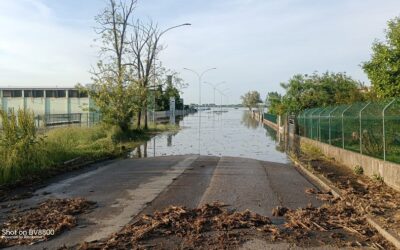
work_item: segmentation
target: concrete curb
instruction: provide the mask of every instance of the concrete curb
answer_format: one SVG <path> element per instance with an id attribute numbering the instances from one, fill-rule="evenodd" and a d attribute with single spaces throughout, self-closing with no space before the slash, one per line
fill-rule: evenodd
<path id="1" fill-rule="evenodd" d="M 333 183 L 323 176 L 319 174 L 313 172 L 308 169 L 301 163 L 292 157 L 290 155 L 289 157 L 294 164 L 296 168 L 300 173 L 304 175 L 312 181 L 313 181 L 325 191 L 329 191 L 336 197 L 342 198 L 341 191 L 333 185 Z M 374 219 L 371 215 L 367 214 L 366 217 L 367 222 L 374 228 L 376 229 L 381 236 L 391 243 L 397 248 L 400 249 L 400 237 L 390 232 L 383 228 L 376 219 Z"/>
<path id="2" fill-rule="evenodd" d="M 316 183 L 325 191 L 330 191 L 334 197 L 341 197 L 341 193 L 339 189 L 334 186 L 333 183 L 323 176 L 319 174 L 315 173 L 308 169 L 295 159 L 293 157 L 289 156 L 291 160 L 295 165 L 296 169 L 302 174 L 306 176 L 307 178 Z"/>

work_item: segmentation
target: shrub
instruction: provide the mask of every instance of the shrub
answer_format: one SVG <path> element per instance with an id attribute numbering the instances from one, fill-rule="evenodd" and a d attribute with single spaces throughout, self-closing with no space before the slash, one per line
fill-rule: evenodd
<path id="1" fill-rule="evenodd" d="M 307 156 L 308 160 L 318 160 L 322 158 L 323 157 L 323 153 L 322 152 L 319 148 L 312 145 L 308 143 L 301 143 L 300 150 L 301 148 L 301 152 Z"/>
<path id="2" fill-rule="evenodd" d="M 378 182 L 383 182 L 384 180 L 384 179 L 379 173 L 377 174 L 373 174 L 372 178 L 374 178 L 372 179 Z"/>
<path id="3" fill-rule="evenodd" d="M 35 126 L 33 113 L 24 110 L 20 110 L 16 113 L 13 111 L 8 114 L 4 111 L 0 109 L 0 116 L 3 130 L 0 134 L 0 183 L 9 182 L 14 182 L 20 179 L 24 176 L 28 175 L 37 171 L 44 166 L 48 166 L 49 162 L 46 156 L 46 152 L 43 146 L 43 138 L 38 136 Z"/>
<path id="4" fill-rule="evenodd" d="M 358 165 L 356 166 L 355 166 L 353 170 L 356 175 L 362 175 L 364 172 L 362 167 Z"/>

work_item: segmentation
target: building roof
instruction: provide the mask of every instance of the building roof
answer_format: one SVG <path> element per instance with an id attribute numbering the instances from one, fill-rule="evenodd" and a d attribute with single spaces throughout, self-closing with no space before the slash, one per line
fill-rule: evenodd
<path id="1" fill-rule="evenodd" d="M 78 88 L 70 87 L 56 87 L 58 86 L 52 87 L 31 87 L 28 86 L 24 87 L 0 87 L 0 90 L 75 90 Z"/>

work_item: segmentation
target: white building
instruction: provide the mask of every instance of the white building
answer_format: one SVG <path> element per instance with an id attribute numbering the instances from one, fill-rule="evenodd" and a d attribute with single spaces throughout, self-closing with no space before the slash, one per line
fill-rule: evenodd
<path id="1" fill-rule="evenodd" d="M 80 121 L 82 116 L 89 118 L 92 113 L 90 112 L 94 107 L 93 101 L 88 97 L 86 93 L 80 93 L 76 88 L 36 88 L 28 87 L 26 88 L 0 88 L 0 108 L 6 111 L 14 110 L 15 112 L 21 109 L 32 111 L 35 116 L 42 117 L 48 120 L 58 117 L 75 117 L 74 119 L 79 116 Z"/>

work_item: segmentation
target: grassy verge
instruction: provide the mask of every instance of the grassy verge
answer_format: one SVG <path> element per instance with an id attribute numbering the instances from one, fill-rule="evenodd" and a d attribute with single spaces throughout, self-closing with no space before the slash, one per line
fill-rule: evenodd
<path id="1" fill-rule="evenodd" d="M 124 133 L 115 127 L 104 125 L 97 125 L 91 128 L 81 127 L 72 127 L 56 128 L 40 134 L 36 130 L 30 113 L 24 111 L 20 111 L 16 114 L 8 115 L 0 112 L 3 128 L 0 132 L 0 186 L 13 186 L 35 182 L 61 172 L 68 171 L 72 162 L 81 164 L 85 162 L 111 157 L 116 157 L 121 155 L 131 148 L 135 147 L 150 139 L 150 137 L 160 132 L 179 129 L 175 126 L 169 125 L 150 125 L 148 130 L 131 130 Z"/>

